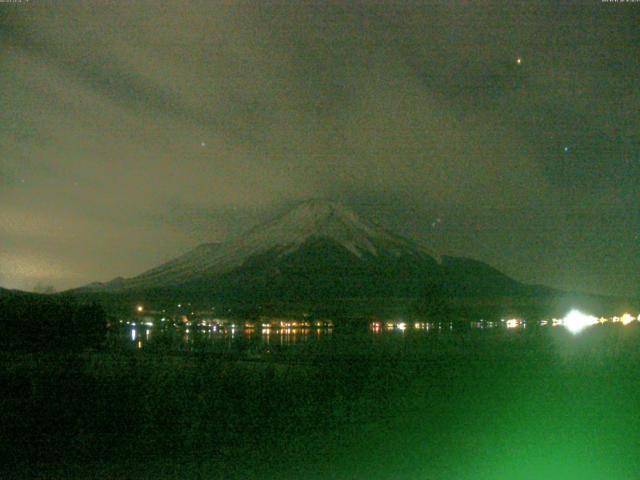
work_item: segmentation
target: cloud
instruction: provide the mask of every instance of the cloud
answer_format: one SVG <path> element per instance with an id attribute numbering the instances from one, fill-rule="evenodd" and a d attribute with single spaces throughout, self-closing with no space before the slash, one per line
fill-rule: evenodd
<path id="1" fill-rule="evenodd" d="M 203 241 L 222 240 L 304 197 L 337 197 L 410 236 L 425 238 L 440 250 L 480 257 L 525 280 L 547 282 L 552 267 L 530 266 L 528 259 L 544 257 L 550 248 L 575 249 L 579 258 L 608 244 L 578 233 L 606 225 L 605 218 L 624 218 L 611 240 L 625 243 L 640 227 L 639 218 L 626 216 L 640 172 L 637 126 L 640 107 L 631 79 L 638 77 L 637 46 L 630 41 L 634 18 L 595 6 L 577 8 L 553 4 L 372 4 L 367 2 L 278 4 L 233 3 L 140 1 L 132 3 L 32 3 L 12 9 L 2 25 L 0 140 L 0 218 L 11 218 L 0 233 L 24 258 L 44 252 L 69 267 L 56 281 L 56 287 L 138 273 Z M 626 271 L 624 262 L 578 259 L 577 263 L 595 279 L 604 264 Z M 566 274 L 559 284 L 580 287 L 584 275 Z M 584 204 L 591 208 L 574 222 L 566 220 Z M 445 218 L 440 232 L 431 228 L 434 216 Z"/>

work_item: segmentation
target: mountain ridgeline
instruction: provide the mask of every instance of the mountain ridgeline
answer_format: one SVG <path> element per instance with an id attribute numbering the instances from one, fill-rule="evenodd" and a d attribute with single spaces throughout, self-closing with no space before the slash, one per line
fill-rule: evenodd
<path id="1" fill-rule="evenodd" d="M 382 299 L 419 298 L 434 291 L 450 297 L 517 296 L 531 296 L 549 290 L 520 283 L 484 263 L 466 258 L 450 257 L 437 258 L 426 245 L 397 235 L 359 216 L 344 206 L 328 201 L 313 200 L 305 202 L 272 221 L 255 227 L 244 234 L 220 243 L 204 244 L 179 257 L 132 278 L 118 278 L 110 282 L 91 284 L 71 292 L 78 295 L 121 296 L 138 299 L 165 297 L 175 300 L 180 298 L 222 303 L 253 304 L 284 302 L 320 303 L 341 300 L 373 301 Z"/>

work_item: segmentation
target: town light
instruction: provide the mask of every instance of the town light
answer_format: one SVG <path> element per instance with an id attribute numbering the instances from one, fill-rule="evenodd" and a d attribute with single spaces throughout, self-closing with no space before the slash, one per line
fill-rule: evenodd
<path id="1" fill-rule="evenodd" d="M 506 327 L 509 328 L 515 328 L 519 326 L 521 322 L 520 321 L 520 320 L 513 318 L 514 319 L 510 319 L 506 320 Z"/>
<path id="2" fill-rule="evenodd" d="M 598 323 L 598 319 L 596 317 L 587 315 L 579 311 L 574 309 L 569 312 L 564 318 L 562 323 L 571 333 L 576 334 L 580 332 L 585 328 L 592 325 Z"/>
<path id="3" fill-rule="evenodd" d="M 622 323 L 625 326 L 634 321 L 635 319 L 632 315 L 628 313 L 624 313 L 621 317 L 620 320 Z"/>

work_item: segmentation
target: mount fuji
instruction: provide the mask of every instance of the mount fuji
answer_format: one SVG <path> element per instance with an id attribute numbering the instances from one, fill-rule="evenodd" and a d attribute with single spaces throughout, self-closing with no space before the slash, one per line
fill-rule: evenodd
<path id="1" fill-rule="evenodd" d="M 106 283 L 96 283 L 77 289 L 75 293 L 134 294 L 149 293 L 197 298 L 254 302 L 275 301 L 318 301 L 332 299 L 360 298 L 417 297 L 429 286 L 438 285 L 439 289 L 460 295 L 489 295 L 523 294 L 530 287 L 510 278 L 486 264 L 470 259 L 451 257 L 437 257 L 425 244 L 399 236 L 361 217 L 351 210 L 337 203 L 321 200 L 311 200 L 302 203 L 274 220 L 254 227 L 244 234 L 219 243 L 209 243 L 201 245 L 183 255 L 132 278 L 118 278 Z"/>

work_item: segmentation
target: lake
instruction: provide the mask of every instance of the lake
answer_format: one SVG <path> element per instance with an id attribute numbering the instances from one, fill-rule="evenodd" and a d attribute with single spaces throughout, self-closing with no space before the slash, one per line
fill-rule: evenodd
<path id="1" fill-rule="evenodd" d="M 112 336 L 104 350 L 65 355 L 41 353 L 1 355 L 3 450 L 12 461 L 3 465 L 2 478 L 66 478 L 411 479 L 459 480 L 522 479 L 632 479 L 640 469 L 640 458 L 635 439 L 640 428 L 640 375 L 640 330 L 635 322 L 625 326 L 618 324 L 594 325 L 575 334 L 563 327 L 529 326 L 458 329 L 445 323 L 432 328 L 365 326 L 361 331 L 346 331 L 338 327 L 315 329 L 257 329 L 165 328 L 127 325 Z"/>

